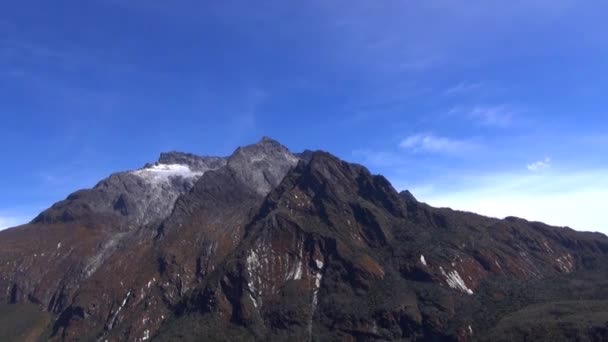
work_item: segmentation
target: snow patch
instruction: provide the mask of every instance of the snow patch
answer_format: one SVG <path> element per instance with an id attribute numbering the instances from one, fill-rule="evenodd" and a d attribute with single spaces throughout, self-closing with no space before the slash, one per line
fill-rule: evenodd
<path id="1" fill-rule="evenodd" d="M 308 324 L 308 329 L 309 341 L 312 341 L 313 320 L 316 309 L 318 305 L 318 294 L 319 292 L 322 279 L 323 276 L 321 272 L 318 272 L 314 273 L 314 286 L 312 290 L 313 294 L 313 298 L 312 298 L 310 318 Z"/>
<path id="2" fill-rule="evenodd" d="M 256 252 L 253 248 L 248 255 L 246 260 L 248 273 L 249 276 L 247 282 L 248 287 L 249 291 L 249 295 L 255 307 L 258 308 L 258 302 L 256 299 L 258 295 L 255 282 L 253 277 L 257 272 L 258 278 L 258 284 L 261 284 L 260 274 L 261 272 L 261 266 L 258 254 Z"/>
<path id="3" fill-rule="evenodd" d="M 295 273 L 293 277 L 294 280 L 298 280 L 302 278 L 302 272 L 303 274 L 302 266 L 302 262 L 300 261 L 298 261 L 296 265 L 297 265 L 296 268 Z"/>
<path id="4" fill-rule="evenodd" d="M 286 276 L 286 280 L 299 280 L 302 278 L 303 272 L 303 267 L 302 262 L 301 260 L 297 260 L 294 265 L 289 271 Z"/>
<path id="5" fill-rule="evenodd" d="M 114 314 L 112 319 L 109 325 L 108 326 L 108 330 L 111 330 L 114 326 L 118 317 L 119 314 L 126 305 L 131 295 L 132 291 L 130 290 L 129 290 L 126 295 L 122 303 Z"/>
<path id="6" fill-rule="evenodd" d="M 420 255 L 420 261 L 424 266 L 428 266 L 426 261 L 424 255 Z"/>
<path id="7" fill-rule="evenodd" d="M 556 259 L 559 265 L 560 269 L 566 273 L 571 273 L 574 269 L 574 264 L 572 261 L 572 257 L 569 253 L 567 254 L 562 256 Z"/>
<path id="8" fill-rule="evenodd" d="M 247 268 L 249 273 L 248 287 L 253 293 L 255 290 L 255 285 L 253 281 L 253 275 L 255 270 L 259 268 L 260 265 L 258 257 L 255 251 L 256 250 L 251 250 L 246 260 L 247 264 Z"/>
<path id="9" fill-rule="evenodd" d="M 249 296 L 255 308 L 258 308 L 258 306 L 257 302 L 253 297 L 251 293 L 249 293 Z"/>
<path id="10" fill-rule="evenodd" d="M 446 280 L 449 286 L 454 289 L 460 290 L 470 295 L 472 295 L 474 292 L 466 286 L 466 284 L 459 274 L 456 270 L 446 273 L 444 269 L 440 266 L 440 270 L 442 274 L 446 277 Z"/>
<path id="11" fill-rule="evenodd" d="M 546 250 L 552 254 L 554 253 L 553 249 L 550 247 L 547 241 L 543 241 L 544 247 L 545 245 Z"/>
<path id="12" fill-rule="evenodd" d="M 189 166 L 177 164 L 165 164 L 157 163 L 141 170 L 132 171 L 131 173 L 151 183 L 167 183 L 170 178 L 178 177 L 185 178 L 197 178 L 203 175 L 205 172 L 196 171 L 192 171 Z"/>

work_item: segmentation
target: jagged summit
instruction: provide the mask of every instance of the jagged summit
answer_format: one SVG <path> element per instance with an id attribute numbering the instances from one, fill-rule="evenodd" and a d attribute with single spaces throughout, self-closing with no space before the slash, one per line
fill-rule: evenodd
<path id="1" fill-rule="evenodd" d="M 237 148 L 233 154 L 228 158 L 227 166 L 233 170 L 237 175 L 240 178 L 257 192 L 262 195 L 268 194 L 272 189 L 278 185 L 288 171 L 296 165 L 300 159 L 289 151 L 288 149 L 277 141 L 264 136 L 258 143 L 242 147 Z"/>
<path id="2" fill-rule="evenodd" d="M 260 140 L 256 143 L 244 146 L 238 147 L 233 154 L 229 158 L 233 157 L 236 155 L 244 155 L 253 160 L 254 161 L 259 161 L 258 159 L 270 156 L 293 156 L 289 149 L 279 142 L 271 138 L 265 136 Z"/>
<path id="3" fill-rule="evenodd" d="M 287 148 L 278 141 L 266 136 L 264 136 L 256 143 L 241 147 L 238 147 L 232 155 L 227 157 L 213 156 L 202 156 L 184 152 L 176 151 L 162 152 L 157 162 L 146 164 L 143 168 L 151 168 L 154 164 L 171 165 L 183 165 L 187 166 L 193 171 L 203 171 L 217 169 L 225 165 L 231 157 L 238 153 L 244 153 L 250 156 L 250 159 L 261 158 L 265 155 L 280 154 L 286 155 L 291 154 Z"/>
<path id="4" fill-rule="evenodd" d="M 268 136 L 263 136 L 258 142 L 257 144 L 277 144 L 281 145 L 278 141 Z"/>
<path id="5" fill-rule="evenodd" d="M 0 317 L 20 322 L 19 309 L 32 305 L 46 316 L 28 325 L 24 335 L 52 341 L 93 340 L 101 341 L 246 340 L 312 340 L 409 341 L 442 340 L 454 341 L 553 340 L 565 337 L 581 340 L 608 340 L 606 276 L 608 272 L 608 237 L 516 219 L 500 220 L 464 212 L 435 208 L 416 200 L 409 191 L 397 192 L 386 178 L 372 174 L 363 166 L 346 162 L 326 152 L 306 151 L 297 155 L 276 141 L 265 137 L 257 143 L 241 147 L 228 157 L 205 157 L 179 152 L 162 153 L 158 161 L 136 170 L 113 174 L 90 189 L 77 191 L 39 215 L 31 224 L 0 232 L 0 301 L 12 305 L 5 312 L 0 302 Z"/>
<path id="6" fill-rule="evenodd" d="M 230 157 L 207 157 L 181 152 L 166 152 L 161 154 L 158 162 L 146 164 L 142 169 L 117 173 L 101 181 L 92 189 L 82 190 L 72 194 L 64 201 L 58 203 L 38 216 L 33 223 L 71 221 L 89 217 L 94 214 L 102 214 L 118 220 L 124 226 L 158 223 L 170 215 L 178 198 L 189 192 L 205 173 L 226 168 L 236 174 L 237 178 L 260 195 L 264 196 L 273 188 L 277 186 L 288 171 L 297 164 L 300 159 L 294 155 L 284 146 L 275 140 L 265 137 L 257 143 L 237 148 Z"/>
<path id="7" fill-rule="evenodd" d="M 224 157 L 207 157 L 199 156 L 189 153 L 179 152 L 174 151 L 170 152 L 165 152 L 161 154 L 157 163 L 170 165 L 172 164 L 187 165 L 194 171 L 204 171 L 214 169 L 216 169 L 225 165 L 228 159 Z"/>

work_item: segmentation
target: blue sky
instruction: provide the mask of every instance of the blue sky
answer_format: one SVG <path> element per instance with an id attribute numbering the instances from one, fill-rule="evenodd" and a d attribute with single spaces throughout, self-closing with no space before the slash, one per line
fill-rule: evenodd
<path id="1" fill-rule="evenodd" d="M 90 187 L 112 172 L 137 168 L 168 150 L 182 150 L 200 154 L 227 155 L 237 146 L 257 141 L 263 134 L 276 138 L 293 150 L 325 149 L 349 161 L 359 162 L 388 177 L 398 189 L 411 189 L 419 199 L 435 204 L 501 217 L 511 215 L 587 230 L 608 231 L 605 200 L 608 195 L 608 96 L 608 25 L 605 19 L 608 7 L 606 1 L 542 0 L 512 1 L 464 0 L 387 1 L 333 0 L 285 1 L 103 0 L 4 0 L 0 5 L 0 156 L 0 227 L 21 223 L 78 188 Z"/>

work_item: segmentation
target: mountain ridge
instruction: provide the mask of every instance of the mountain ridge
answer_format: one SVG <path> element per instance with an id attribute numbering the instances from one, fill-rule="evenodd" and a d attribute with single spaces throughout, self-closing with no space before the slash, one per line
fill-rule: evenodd
<path id="1" fill-rule="evenodd" d="M 608 299 L 605 274 L 608 257 L 608 236 L 578 232 L 514 218 L 498 219 L 426 205 L 407 191 L 397 192 L 383 176 L 373 175 L 364 166 L 348 163 L 322 151 L 294 154 L 278 142 L 265 137 L 256 144 L 240 147 L 229 157 L 202 157 L 180 152 L 163 153 L 158 161 L 141 169 L 114 174 L 90 190 L 79 191 L 45 211 L 29 224 L 0 233 L 0 290 L 0 300 L 15 305 L 34 303 L 50 314 L 53 322 L 40 337 L 52 340 L 237 340 L 474 340 L 499 340 L 508 336 L 546 338 L 571 334 L 587 340 L 608 337 L 608 330 L 599 323 L 607 313 L 596 304 Z M 564 306 L 572 317 L 584 317 L 583 304 L 593 307 L 593 326 L 574 324 L 562 327 L 547 319 L 536 326 L 522 320 L 520 312 L 558 312 Z"/>

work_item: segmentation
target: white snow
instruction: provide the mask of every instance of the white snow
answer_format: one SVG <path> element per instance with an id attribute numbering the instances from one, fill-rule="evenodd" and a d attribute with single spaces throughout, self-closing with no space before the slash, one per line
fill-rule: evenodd
<path id="1" fill-rule="evenodd" d="M 448 284 L 451 288 L 460 290 L 470 295 L 472 295 L 474 292 L 466 286 L 466 284 L 459 274 L 456 270 L 446 273 L 442 267 L 440 267 L 440 270 L 445 277 Z"/>
<path id="2" fill-rule="evenodd" d="M 259 269 L 260 265 L 258 257 L 256 251 L 252 249 L 247 257 L 246 262 L 247 260 L 247 267 L 249 274 L 248 286 L 251 291 L 255 293 L 255 286 L 253 276 L 255 274 L 255 270 Z"/>
<path id="3" fill-rule="evenodd" d="M 144 333 L 144 337 L 143 335 L 142 341 L 145 341 L 149 339 L 150 337 L 150 332 L 149 330 L 145 330 Z"/>
<path id="4" fill-rule="evenodd" d="M 321 272 L 313 273 L 315 281 L 314 286 L 312 290 L 313 292 L 313 296 L 311 306 L 311 310 L 310 317 L 308 325 L 308 330 L 309 340 L 313 340 L 312 339 L 313 318 L 318 304 L 318 295 L 323 275 L 322 276 Z"/>
<path id="5" fill-rule="evenodd" d="M 302 278 L 302 262 L 300 261 L 298 261 L 296 268 L 295 274 L 293 279 L 296 280 L 298 280 Z"/>
<path id="6" fill-rule="evenodd" d="M 257 272 L 258 277 L 257 282 L 261 287 L 261 280 L 260 275 L 262 266 L 258 255 L 254 249 L 252 249 L 246 259 L 247 263 L 248 277 L 247 283 L 249 291 L 249 295 L 255 307 L 258 308 L 259 304 L 257 298 L 261 299 L 259 291 L 256 287 L 255 281 L 253 277 Z"/>
<path id="7" fill-rule="evenodd" d="M 318 291 L 319 288 L 321 283 L 322 278 L 322 274 L 320 273 L 319 273 L 315 275 L 315 291 Z"/>
<path id="8" fill-rule="evenodd" d="M 316 265 L 318 269 L 323 269 L 324 265 L 324 262 L 321 260 L 315 260 Z"/>
<path id="9" fill-rule="evenodd" d="M 569 273 L 574 269 L 574 265 L 572 262 L 572 258 L 570 254 L 566 254 L 556 259 L 560 267 L 564 272 Z"/>
<path id="10" fill-rule="evenodd" d="M 551 248 L 547 242 L 548 241 L 544 241 L 543 243 L 547 251 L 553 254 L 554 252 L 552 248 Z"/>
<path id="11" fill-rule="evenodd" d="M 301 260 L 297 260 L 286 276 L 286 280 L 299 280 L 302 278 L 303 272 L 303 267 L 302 262 Z"/>
<path id="12" fill-rule="evenodd" d="M 108 330 L 111 330 L 114 326 L 119 314 L 123 308 L 124 308 L 127 303 L 130 296 L 132 292 L 129 290 L 126 295 L 122 303 L 114 314 L 112 319 L 108 326 Z"/>
<path id="13" fill-rule="evenodd" d="M 121 307 L 119 308 L 121 309 L 125 306 L 128 300 L 131 293 L 131 291 L 128 291 L 128 292 L 122 303 Z"/>
<path id="14" fill-rule="evenodd" d="M 205 172 L 196 171 L 192 171 L 189 166 L 178 164 L 163 164 L 157 163 L 149 167 L 131 172 L 136 175 L 152 183 L 168 182 L 169 179 L 174 177 L 191 178 L 196 178 L 202 176 Z"/>
<path id="15" fill-rule="evenodd" d="M 257 302 L 253 297 L 251 293 L 249 293 L 249 296 L 255 308 L 258 308 L 258 306 Z"/>
<path id="16" fill-rule="evenodd" d="M 425 259 L 424 255 L 420 255 L 420 262 L 425 266 L 427 266 L 427 263 Z"/>
<path id="17" fill-rule="evenodd" d="M 57 245 L 57 249 L 60 249 L 62 245 L 63 244 L 59 243 Z"/>

